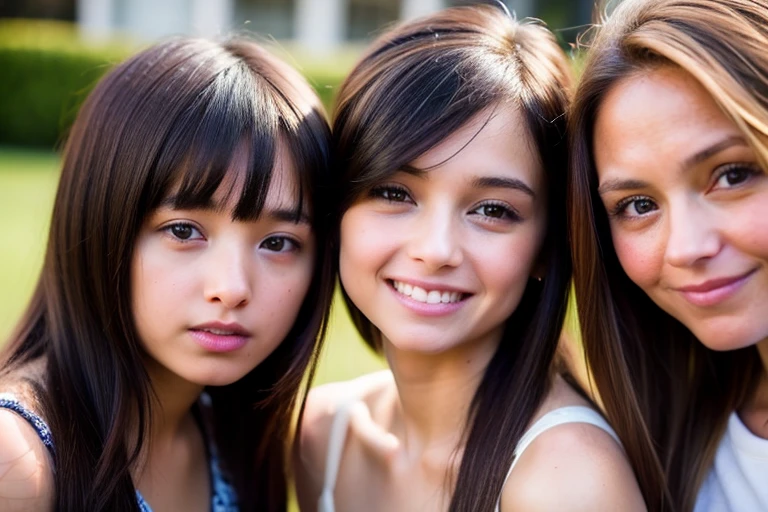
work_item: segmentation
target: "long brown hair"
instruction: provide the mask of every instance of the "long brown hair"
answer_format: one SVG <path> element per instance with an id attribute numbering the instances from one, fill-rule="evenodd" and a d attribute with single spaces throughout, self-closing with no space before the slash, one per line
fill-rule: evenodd
<path id="1" fill-rule="evenodd" d="M 604 96 L 619 80 L 662 66 L 678 66 L 699 81 L 720 107 L 742 130 L 765 168 L 768 163 L 768 97 L 754 91 L 765 91 L 768 84 L 768 3 L 764 0 L 627 0 L 618 6 L 589 46 L 589 54 L 574 101 L 571 120 L 572 170 L 569 182 L 569 208 L 576 294 L 586 356 L 608 417 L 623 442 L 650 509 L 692 511 L 698 491 L 711 465 L 730 413 L 742 405 L 757 385 L 760 369 L 756 347 L 718 353 L 703 346 L 687 328 L 657 306 L 625 275 L 613 247 L 606 213 L 597 193 L 597 175 L 592 151 L 595 119 Z"/>
<path id="2" fill-rule="evenodd" d="M 358 196 L 425 153 L 482 111 L 511 105 L 522 113 L 530 139 L 525 141 L 510 139 L 508 144 L 533 144 L 539 155 L 545 177 L 548 205 L 546 235 L 542 252 L 547 271 L 541 284 L 531 279 L 518 307 L 508 321 L 500 345 L 489 364 L 471 404 L 464 436 L 466 443 L 457 475 L 448 475 L 454 484 L 450 511 L 493 511 L 518 441 L 550 387 L 552 363 L 565 313 L 571 267 L 567 246 L 565 213 L 566 125 L 570 71 L 566 57 L 547 28 L 537 23 L 518 23 L 500 9 L 487 5 L 451 8 L 397 27 L 376 40 L 340 88 L 333 126 L 333 147 L 340 218 Z M 346 301 L 358 330 L 373 349 L 382 350 L 377 330 L 345 295 Z"/>
<path id="3" fill-rule="evenodd" d="M 298 73 L 252 42 L 237 40 L 221 43 L 180 38 L 153 46 L 119 65 L 96 86 L 79 113 L 66 146 L 43 270 L 32 301 L 4 353 L 3 372 L 8 374 L 43 356 L 47 364 L 42 378 L 36 384 L 43 416 L 50 424 L 55 445 L 55 510 L 138 511 L 130 470 L 149 430 L 152 386 L 144 366 L 145 355 L 136 330 L 131 307 L 130 264 L 137 234 L 144 220 L 173 189 L 179 206 L 205 205 L 226 177 L 234 151 L 245 143 L 250 158 L 245 182 L 232 215 L 236 220 L 259 217 L 269 186 L 278 142 L 285 144 L 294 159 L 300 192 L 298 209 L 307 204 L 318 247 L 311 286 L 290 333 L 275 351 L 253 371 L 231 385 L 207 389 L 211 399 L 209 417 L 220 458 L 235 487 L 242 510 L 285 510 L 287 501 L 285 452 L 287 439 L 305 370 L 315 368 L 316 341 L 324 331 L 333 288 L 334 265 L 328 243 L 328 202 L 320 189 L 328 178 L 330 131 L 316 96 Z M 128 446 L 124 426 L 137 425 L 138 446 Z"/>

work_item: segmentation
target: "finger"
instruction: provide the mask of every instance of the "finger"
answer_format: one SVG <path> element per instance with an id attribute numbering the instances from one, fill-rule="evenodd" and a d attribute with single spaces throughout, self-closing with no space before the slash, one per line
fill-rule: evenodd
<path id="1" fill-rule="evenodd" d="M 363 442 L 367 446 L 385 457 L 392 457 L 401 444 L 395 435 L 385 430 L 378 424 L 373 419 L 367 406 L 363 402 L 358 402 L 351 407 L 350 414 L 350 425 L 355 433 Z"/>

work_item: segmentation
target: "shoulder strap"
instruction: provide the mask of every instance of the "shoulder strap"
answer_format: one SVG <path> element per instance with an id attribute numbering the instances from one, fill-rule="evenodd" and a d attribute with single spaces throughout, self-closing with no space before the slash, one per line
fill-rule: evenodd
<path id="1" fill-rule="evenodd" d="M 353 397 L 343 403 L 337 410 L 334 416 L 330 432 L 327 453 L 323 487 L 318 504 L 318 512 L 334 512 L 335 506 L 333 499 L 333 492 L 335 487 L 344 447 L 349 423 L 352 406 L 358 401 L 358 397 Z"/>
<path id="2" fill-rule="evenodd" d="M 593 409 L 585 406 L 568 406 L 553 410 L 544 415 L 535 422 L 528 431 L 526 431 L 520 439 L 515 449 L 513 461 L 506 475 L 502 489 L 506 483 L 513 469 L 528 446 L 542 433 L 554 427 L 568 423 L 585 423 L 593 425 L 607 432 L 621 446 L 621 442 L 615 432 L 605 419 L 599 413 Z M 501 495 L 497 501 L 496 512 L 500 512 L 500 507 Z"/>
<path id="3" fill-rule="evenodd" d="M 34 429 L 38 436 L 49 451 L 54 454 L 54 447 L 52 437 L 49 427 L 43 419 L 32 411 L 24 406 L 13 394 L 7 393 L 0 393 L 0 408 L 11 410 L 28 422 Z"/>

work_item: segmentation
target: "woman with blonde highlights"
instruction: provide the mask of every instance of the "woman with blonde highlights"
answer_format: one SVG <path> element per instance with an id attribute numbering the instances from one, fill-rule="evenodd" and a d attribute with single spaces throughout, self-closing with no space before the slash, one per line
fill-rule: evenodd
<path id="1" fill-rule="evenodd" d="M 446 510 L 457 511 L 642 510 L 643 501 L 629 465 L 609 426 L 590 404 L 555 371 L 553 363 L 566 308 L 570 277 L 565 218 L 566 122 L 570 85 L 570 65 L 549 30 L 537 23 L 518 23 L 500 8 L 486 5 L 448 9 L 394 28 L 375 41 L 340 89 L 333 125 L 334 172 L 338 200 L 340 277 L 347 304 L 359 331 L 370 347 L 385 355 L 390 369 L 351 381 L 326 385 L 310 392 L 297 457 L 298 497 L 304 511 Z"/>
<path id="2" fill-rule="evenodd" d="M 620 4 L 596 34 L 572 108 L 572 168 L 569 203 L 576 292 L 587 358 L 608 416 L 620 436 L 635 467 L 649 506 L 653 510 L 768 510 L 768 295 L 768 3 L 764 0 L 628 0 Z"/>

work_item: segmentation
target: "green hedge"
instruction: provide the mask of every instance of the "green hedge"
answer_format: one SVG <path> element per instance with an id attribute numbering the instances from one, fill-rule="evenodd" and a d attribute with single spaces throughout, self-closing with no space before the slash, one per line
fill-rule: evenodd
<path id="1" fill-rule="evenodd" d="M 72 24 L 50 21 L 14 20 L 0 20 L 0 67 L 3 77 L 0 81 L 0 144 L 53 147 L 61 138 L 73 120 L 78 107 L 98 79 L 115 63 L 127 56 L 132 50 L 125 45 L 91 46 L 79 39 L 75 28 Z"/>
<path id="2" fill-rule="evenodd" d="M 53 21 L 0 19 L 0 144 L 54 148 L 63 140 L 79 106 L 100 77 L 112 66 L 134 52 L 136 47 L 123 43 L 112 43 L 104 45 L 95 45 L 80 38 L 73 24 Z M 326 107 L 330 105 L 347 66 L 331 66 L 324 68 L 309 65 L 308 80 L 314 85 Z"/>

